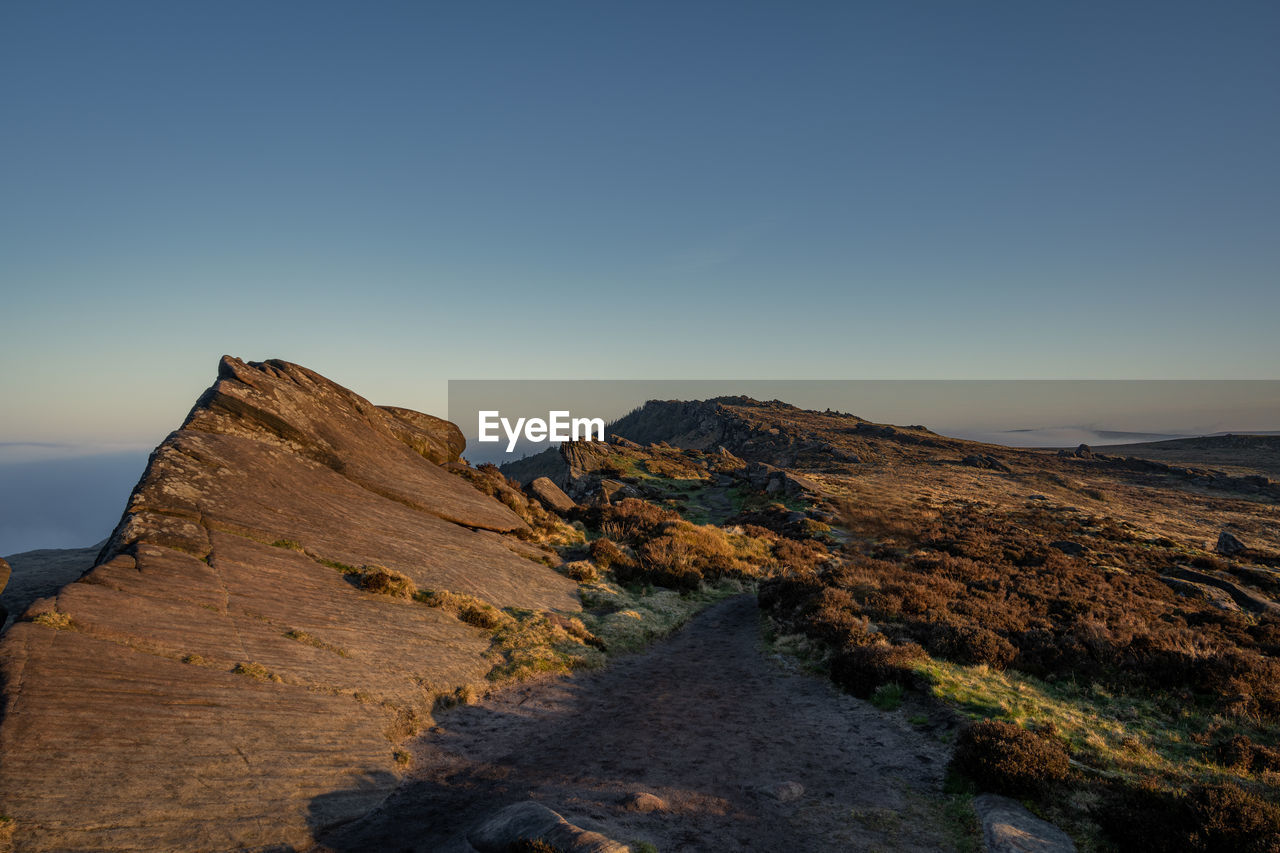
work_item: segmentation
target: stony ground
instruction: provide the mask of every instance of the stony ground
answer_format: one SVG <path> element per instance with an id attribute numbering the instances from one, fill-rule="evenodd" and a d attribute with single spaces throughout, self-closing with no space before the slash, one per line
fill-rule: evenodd
<path id="1" fill-rule="evenodd" d="M 952 849 L 942 815 L 940 788 L 947 748 L 909 725 L 900 711 L 887 713 L 834 690 L 825 680 L 797 671 L 795 664 L 769 653 L 763 644 L 754 597 L 746 594 L 713 606 L 670 639 L 598 672 L 507 689 L 480 704 L 443 714 L 440 725 L 413 745 L 414 766 L 402 786 L 375 813 L 324 836 L 317 851 L 470 851 L 465 834 L 505 805 L 533 797 L 572 821 L 625 842 L 648 841 L 662 851 L 724 850 L 793 851 L 844 849 L 900 851 Z M 667 809 L 644 813 L 627 807 L 628 797 L 644 791 L 666 800 Z M 789 782 L 804 787 L 794 800 L 785 792 Z"/>

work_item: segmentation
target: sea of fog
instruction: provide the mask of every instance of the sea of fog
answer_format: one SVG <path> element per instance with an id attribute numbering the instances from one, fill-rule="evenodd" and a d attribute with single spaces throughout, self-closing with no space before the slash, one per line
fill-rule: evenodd
<path id="1" fill-rule="evenodd" d="M 99 542 L 110 534 L 122 514 L 130 493 L 145 468 L 149 451 L 135 449 L 102 453 L 53 445 L 0 445 L 0 555 L 6 556 L 34 549 L 84 547 Z"/>
<path id="2" fill-rule="evenodd" d="M 88 452 L 83 448 L 49 445 L 0 443 L 0 556 L 45 548 L 77 548 L 94 544 L 109 535 L 123 512 L 128 496 L 144 470 L 149 451 L 141 449 L 107 452 Z M 1186 434 L 1133 432 L 1076 427 L 1057 427 L 1040 429 L 995 430 L 937 429 L 940 433 L 954 437 L 1018 447 L 1074 447 L 1082 443 L 1096 446 L 1176 439 Z M 522 445 L 510 456 L 473 443 L 464 455 L 474 464 L 488 461 L 501 462 L 543 450 L 545 446 Z"/>

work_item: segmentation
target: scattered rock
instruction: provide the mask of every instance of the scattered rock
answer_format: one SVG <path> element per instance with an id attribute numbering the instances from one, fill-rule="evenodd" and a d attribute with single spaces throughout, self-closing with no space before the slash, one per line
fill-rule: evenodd
<path id="1" fill-rule="evenodd" d="M 668 803 L 662 798 L 649 792 L 638 792 L 630 795 L 623 800 L 622 807 L 629 811 L 642 813 L 663 812 L 669 809 Z"/>
<path id="2" fill-rule="evenodd" d="M 1080 543 L 1064 540 L 1054 541 L 1049 543 L 1050 547 L 1054 548 L 1069 556 L 1081 556 L 1090 550 L 1088 547 Z"/>
<path id="3" fill-rule="evenodd" d="M 563 514 L 578 506 L 563 490 L 547 477 L 538 477 L 529 484 L 529 491 L 545 505 L 557 512 Z"/>
<path id="4" fill-rule="evenodd" d="M 1216 552 L 1224 556 L 1233 556 L 1241 553 L 1247 550 L 1247 546 L 1238 538 L 1234 535 L 1224 530 L 1220 534 L 1215 547 Z"/>
<path id="5" fill-rule="evenodd" d="M 801 798 L 806 793 L 802 784 L 792 781 L 784 781 L 762 788 L 763 793 L 783 803 L 792 802 Z"/>
<path id="6" fill-rule="evenodd" d="M 479 853 L 503 853 L 523 843 L 541 841 L 565 853 L 630 853 L 630 848 L 598 833 L 585 830 L 570 823 L 558 813 L 534 801 L 526 801 L 507 806 L 467 836 L 467 840 Z"/>
<path id="7" fill-rule="evenodd" d="M 982 826 L 986 850 L 990 853 L 1076 853 L 1075 844 L 1067 834 L 1053 825 L 1035 816 L 1015 800 L 994 794 L 983 794 L 974 798 L 973 807 Z"/>
<path id="8" fill-rule="evenodd" d="M 1215 587 L 1169 576 L 1162 576 L 1158 578 L 1173 590 L 1189 597 L 1203 600 L 1218 609 L 1228 612 L 1241 612 L 1240 606 L 1224 591 Z"/>
<path id="9" fill-rule="evenodd" d="M 993 456 L 984 454 L 972 454 L 965 457 L 961 460 L 961 464 L 971 467 L 987 470 L 993 470 L 1008 473 L 1012 471 L 1005 463 Z"/>

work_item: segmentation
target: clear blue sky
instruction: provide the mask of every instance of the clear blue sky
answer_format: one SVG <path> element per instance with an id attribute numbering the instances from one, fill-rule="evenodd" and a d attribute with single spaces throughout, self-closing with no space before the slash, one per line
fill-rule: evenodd
<path id="1" fill-rule="evenodd" d="M 0 334 L 0 439 L 154 443 L 179 422 L 224 353 L 302 362 L 376 400 L 442 412 L 447 378 L 660 377 L 828 378 L 1277 377 L 1280 345 L 1280 3 L 1149 2 L 616 3 L 8 2 L 0 6 L 0 269 L 4 320 Z"/>

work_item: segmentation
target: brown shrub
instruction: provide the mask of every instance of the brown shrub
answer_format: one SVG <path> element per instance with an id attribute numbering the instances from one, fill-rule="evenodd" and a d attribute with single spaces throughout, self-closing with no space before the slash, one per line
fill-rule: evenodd
<path id="1" fill-rule="evenodd" d="M 807 611 L 803 624 L 803 633 L 837 647 L 865 645 L 869 639 L 867 618 L 860 614 L 858 606 L 846 590 L 826 586 L 807 602 Z"/>
<path id="2" fill-rule="evenodd" d="M 796 546 L 779 539 L 774 552 L 804 572 L 815 572 L 820 584 L 849 592 L 854 617 L 867 617 L 888 637 L 919 642 L 934 656 L 966 664 L 984 663 L 997 668 L 1011 666 L 1034 676 L 1094 681 L 1125 690 L 1160 688 L 1215 699 L 1221 712 L 1238 717 L 1272 719 L 1280 717 L 1280 618 L 1262 615 L 1256 622 L 1179 596 L 1157 578 L 1186 557 L 1172 541 L 1150 539 L 1103 517 L 1049 512 L 1038 507 L 994 513 L 986 506 L 955 500 L 941 509 L 855 507 L 851 510 L 866 534 L 903 534 L 883 526 L 908 517 L 917 525 L 914 551 L 854 539 L 841 565 L 791 558 Z M 807 586 L 762 588 L 760 604 L 791 631 L 839 637 L 838 627 L 852 618 L 837 619 L 831 607 L 801 607 L 798 599 L 812 598 L 818 591 Z M 1049 540 L 1080 542 L 1124 570 L 1098 568 L 1043 546 Z M 806 629 L 804 620 L 821 622 Z"/>
<path id="3" fill-rule="evenodd" d="M 491 630 L 500 626 L 504 622 L 499 611 L 489 605 L 482 603 L 468 604 L 461 607 L 457 614 L 457 618 L 464 623 L 487 630 Z"/>
<path id="4" fill-rule="evenodd" d="M 1280 750 L 1255 743 L 1246 735 L 1238 734 L 1225 741 L 1220 742 L 1214 747 L 1216 761 L 1223 766 L 1243 772 L 1262 772 L 1267 771 L 1280 772 Z"/>
<path id="5" fill-rule="evenodd" d="M 985 720 L 967 727 L 960 735 L 952 761 L 955 770 L 971 779 L 985 790 L 1014 797 L 1039 796 L 1055 783 L 1066 779 L 1069 773 L 1069 756 L 1064 746 L 1057 740 L 1025 729 L 1013 723 L 995 720 Z"/>
<path id="6" fill-rule="evenodd" d="M 360 585 L 366 591 L 404 598 L 411 598 L 417 594 L 417 588 L 413 581 L 402 573 L 379 565 L 371 565 L 364 566 L 360 574 Z"/>
<path id="7" fill-rule="evenodd" d="M 921 647 L 913 643 L 894 645 L 884 642 L 846 648 L 837 653 L 831 660 L 831 677 L 840 686 L 853 695 L 868 700 L 879 686 L 891 683 L 909 687 L 914 683 L 915 675 L 911 665 L 924 659 L 928 656 Z"/>
<path id="8" fill-rule="evenodd" d="M 654 535 L 661 526 L 667 522 L 679 520 L 679 514 L 646 501 L 635 498 L 626 498 L 613 504 L 592 509 L 592 519 L 610 538 L 626 542 L 634 545 Z"/>
<path id="9" fill-rule="evenodd" d="M 1274 805 L 1234 784 L 1221 784 L 1194 788 L 1187 798 L 1192 815 L 1192 822 L 1196 827 L 1188 839 L 1192 849 L 1211 851 L 1238 851 L 1242 853 L 1277 853 L 1280 849 L 1280 810 Z"/>
<path id="10" fill-rule="evenodd" d="M 1017 650 L 1011 642 L 981 625 L 949 623 L 923 624 L 922 630 L 915 632 L 922 645 L 933 655 L 964 664 L 985 664 L 995 669 L 1002 670 L 1012 663 L 1017 655 Z"/>
<path id="11" fill-rule="evenodd" d="M 1280 853 L 1280 808 L 1256 795 L 1232 783 L 1196 787 L 1185 793 L 1168 791 L 1147 783 L 1129 786 L 1121 783 L 1114 785 L 1098 815 L 1101 826 L 1121 848 L 1161 853 Z"/>
<path id="12" fill-rule="evenodd" d="M 564 564 L 563 569 L 568 577 L 580 583 L 594 583 L 600 579 L 600 573 L 595 563 L 587 560 L 577 560 Z"/>
<path id="13" fill-rule="evenodd" d="M 793 573 L 810 572 L 829 559 L 829 552 L 821 543 L 812 540 L 800 541 L 791 538 L 779 537 L 773 543 L 772 552 L 774 558 L 780 566 Z"/>
<path id="14" fill-rule="evenodd" d="M 607 570 L 616 564 L 624 564 L 632 562 L 630 557 L 612 540 L 606 537 L 602 537 L 591 542 L 589 552 L 591 559 L 603 570 Z"/>

